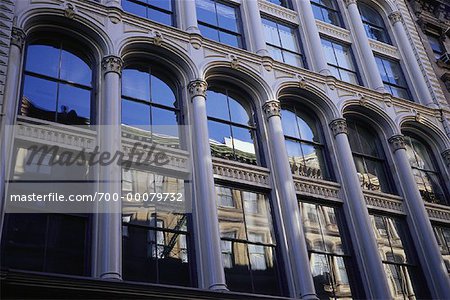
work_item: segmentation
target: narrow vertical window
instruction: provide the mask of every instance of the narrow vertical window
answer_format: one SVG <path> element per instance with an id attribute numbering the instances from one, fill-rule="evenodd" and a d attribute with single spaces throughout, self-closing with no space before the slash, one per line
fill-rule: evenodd
<path id="1" fill-rule="evenodd" d="M 124 11 L 155 21 L 163 24 L 171 26 L 175 26 L 174 9 L 174 5 L 173 0 L 122 0 L 122 7 Z"/>
<path id="2" fill-rule="evenodd" d="M 322 38 L 321 40 L 325 53 L 328 65 L 331 72 L 335 77 L 341 80 L 354 84 L 360 84 L 358 77 L 357 70 L 354 58 L 351 49 L 349 45 L 345 45 L 337 42 Z"/>
<path id="3" fill-rule="evenodd" d="M 375 59 L 386 90 L 388 92 L 392 94 L 393 96 L 410 100 L 411 98 L 406 80 L 403 73 L 399 62 L 385 58 L 375 55 Z"/>
<path id="4" fill-rule="evenodd" d="M 369 38 L 385 43 L 391 44 L 391 43 L 386 26 L 382 17 L 375 9 L 368 5 L 362 2 L 358 2 L 358 6 L 366 33 Z"/>

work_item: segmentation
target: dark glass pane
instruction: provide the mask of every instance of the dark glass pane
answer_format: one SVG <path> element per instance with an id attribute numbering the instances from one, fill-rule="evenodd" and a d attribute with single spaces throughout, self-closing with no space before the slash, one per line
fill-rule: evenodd
<path id="1" fill-rule="evenodd" d="M 431 156 L 426 146 L 418 140 L 414 138 L 408 136 L 407 140 L 409 140 L 412 147 L 414 151 L 413 155 L 415 159 L 415 163 L 411 165 L 426 170 L 436 171 L 436 170 L 432 161 Z"/>
<path id="2" fill-rule="evenodd" d="M 164 284 L 169 284 L 185 286 L 190 286 L 190 277 L 187 241 L 187 236 L 182 234 L 169 232 L 157 232 L 164 235 L 164 240 L 162 244 L 158 243 L 159 251 L 158 259 L 159 283 Z"/>
<path id="3" fill-rule="evenodd" d="M 138 4 L 128 0 L 122 0 L 122 7 L 124 11 L 129 12 L 136 15 L 143 17 L 147 17 L 146 11 L 146 7 L 143 5 Z"/>
<path id="4" fill-rule="evenodd" d="M 295 174 L 304 176 L 303 175 L 305 166 L 301 149 L 301 144 L 298 142 L 287 139 L 286 138 L 285 143 L 286 147 L 289 158 L 292 173 Z"/>
<path id="5" fill-rule="evenodd" d="M 292 111 L 287 109 L 283 109 L 281 113 L 282 113 L 282 119 L 281 117 L 283 131 L 285 135 L 300 139 L 300 135 L 297 124 L 296 123 L 296 117 L 297 119 L 295 112 Z"/>
<path id="6" fill-rule="evenodd" d="M 68 81 L 88 86 L 91 86 L 92 76 L 92 72 L 88 64 L 83 60 L 79 57 L 67 51 L 63 50 L 61 56 L 61 63 L 60 78 Z"/>
<path id="7" fill-rule="evenodd" d="M 311 269 L 312 274 L 317 296 L 321 299 L 329 299 L 332 294 L 332 289 L 328 288 L 332 286 L 332 275 L 328 260 L 326 255 L 324 254 L 311 253 L 310 259 Z"/>
<path id="8" fill-rule="evenodd" d="M 37 118 L 51 121 L 55 121 L 57 89 L 57 83 L 27 75 L 26 74 L 24 82 L 24 88 L 22 101 L 20 110 L 22 115 L 24 115 Z"/>
<path id="9" fill-rule="evenodd" d="M 172 19 L 172 15 L 168 13 L 162 12 L 158 10 L 154 9 L 148 8 L 147 15 L 148 13 L 148 18 L 155 21 L 166 25 L 171 26 L 173 25 Z"/>
<path id="10" fill-rule="evenodd" d="M 169 11 L 172 11 L 172 0 L 148 0 L 148 5 L 149 3 L 152 7 L 153 6 Z"/>
<path id="11" fill-rule="evenodd" d="M 179 146 L 179 142 L 178 119 L 178 115 L 176 112 L 168 110 L 155 107 L 151 107 L 152 117 L 152 132 L 153 142 L 178 148 Z"/>
<path id="12" fill-rule="evenodd" d="M 317 140 L 315 137 L 316 135 L 313 130 L 311 125 L 307 123 L 306 118 L 303 116 L 301 116 L 297 115 L 297 123 L 300 131 L 300 135 L 303 140 L 311 141 L 316 140 Z"/>
<path id="13" fill-rule="evenodd" d="M 149 105 L 123 99 L 122 102 L 122 124 L 126 124 L 126 125 L 138 128 L 146 131 L 150 131 L 150 109 Z"/>
<path id="14" fill-rule="evenodd" d="M 228 107 L 227 98 L 226 94 L 210 90 L 208 90 L 206 95 L 207 97 L 206 105 L 207 111 L 207 116 L 212 117 L 224 120 L 230 120 L 229 112 Z"/>
<path id="15" fill-rule="evenodd" d="M 234 99 L 229 96 L 228 98 L 229 102 L 230 113 L 231 117 L 231 121 L 237 123 L 249 126 L 250 120 L 249 115 L 245 108 L 242 106 L 240 102 Z"/>
<path id="16" fill-rule="evenodd" d="M 248 292 L 253 293 L 252 282 L 250 273 L 250 269 L 247 246 L 246 243 L 232 242 L 232 268 L 224 268 L 227 285 L 231 291 Z"/>
<path id="17" fill-rule="evenodd" d="M 383 163 L 378 161 L 366 160 L 367 170 L 368 189 L 373 190 L 380 191 L 388 193 L 390 192 L 390 190 L 386 174 L 384 168 Z"/>
<path id="18" fill-rule="evenodd" d="M 322 13 L 324 17 L 324 19 L 323 21 L 337 26 L 341 26 L 339 16 L 337 12 L 329 10 L 323 9 L 322 8 Z"/>
<path id="19" fill-rule="evenodd" d="M 320 148 L 315 146 L 308 145 L 302 142 L 302 150 L 304 159 L 305 167 L 301 175 L 313 178 L 317 178 L 322 179 L 324 174 L 324 162 L 322 156 L 322 152 Z"/>
<path id="20" fill-rule="evenodd" d="M 206 38 L 211 39 L 215 41 L 220 41 L 219 38 L 219 31 L 210 27 L 199 24 L 199 29 L 202 35 Z"/>
<path id="21" fill-rule="evenodd" d="M 229 30 L 234 32 L 238 32 L 238 26 L 237 22 L 236 9 L 232 7 L 218 3 L 216 5 L 217 9 L 218 19 L 218 26 L 221 28 Z"/>
<path id="22" fill-rule="evenodd" d="M 217 26 L 218 25 L 216 17 L 217 17 L 216 12 L 215 6 L 215 2 L 211 0 L 196 0 L 197 16 L 198 20 L 205 23 Z"/>
<path id="23" fill-rule="evenodd" d="M 122 73 L 122 93 L 123 95 L 146 101 L 150 101 L 150 82 L 149 73 L 135 69 L 124 69 Z"/>
<path id="24" fill-rule="evenodd" d="M 162 80 L 155 76 L 151 76 L 151 101 L 157 103 L 162 104 L 169 107 L 176 107 L 176 100 L 175 95 L 171 88 Z"/>
<path id="25" fill-rule="evenodd" d="M 278 295 L 280 294 L 277 277 L 277 272 L 275 268 L 275 252 L 273 247 L 264 246 L 248 244 L 248 248 L 252 273 L 253 282 L 255 293 L 261 294 Z"/>
<path id="26" fill-rule="evenodd" d="M 65 84 L 60 84 L 59 87 L 58 112 L 58 117 L 57 115 L 58 122 L 66 124 L 83 125 L 90 123 L 90 116 L 91 94 L 90 90 L 83 89 L 75 87 Z"/>
<path id="27" fill-rule="evenodd" d="M 371 23 L 380 27 L 384 27 L 384 22 L 381 16 L 376 10 L 369 6 L 363 3 L 358 3 L 358 5 L 361 15 L 363 21 Z"/>
<path id="28" fill-rule="evenodd" d="M 222 31 L 219 31 L 219 38 L 220 42 L 234 47 L 240 48 L 242 47 L 240 38 L 241 37 L 236 35 L 227 33 Z"/>
<path id="29" fill-rule="evenodd" d="M 27 49 L 26 68 L 27 71 L 30 71 L 55 78 L 58 78 L 59 65 L 60 57 L 60 50 L 56 46 L 48 45 L 29 45 Z"/>

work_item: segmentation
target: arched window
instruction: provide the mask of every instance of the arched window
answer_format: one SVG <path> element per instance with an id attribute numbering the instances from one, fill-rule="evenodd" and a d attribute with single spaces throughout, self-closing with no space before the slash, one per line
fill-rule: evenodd
<path id="1" fill-rule="evenodd" d="M 174 91 L 175 87 L 168 84 L 171 82 L 162 76 L 153 74 L 153 69 L 148 66 L 130 66 L 123 69 L 122 80 L 122 122 L 125 132 L 130 131 L 151 137 L 151 142 L 177 148 L 180 146 L 179 139 L 179 132 L 178 128 L 180 113 L 178 102 Z"/>
<path id="2" fill-rule="evenodd" d="M 380 191 L 388 193 L 392 193 L 393 191 L 387 173 L 387 168 L 385 158 L 380 140 L 375 132 L 369 128 L 362 125 L 353 120 L 347 120 L 349 140 L 354 160 L 362 188 L 368 190 Z"/>
<path id="3" fill-rule="evenodd" d="M 77 50 L 74 44 L 62 39 L 60 40 L 40 40 L 32 42 L 27 48 L 27 53 L 25 61 L 25 67 L 22 99 L 19 114 L 31 117 L 65 124 L 84 125 L 90 124 L 93 118 L 92 109 L 92 69 L 85 54 Z"/>
<path id="4" fill-rule="evenodd" d="M 229 89 L 219 88 L 214 87 L 207 91 L 207 108 L 209 137 L 213 156 L 253 164 L 257 164 L 257 158 L 255 146 L 255 140 L 256 130 L 253 119 L 253 114 L 251 108 L 238 97 L 236 93 Z"/>
<path id="5" fill-rule="evenodd" d="M 325 149 L 322 134 L 320 130 L 320 125 L 314 115 L 308 111 L 300 110 L 297 106 L 290 103 L 282 103 L 282 124 L 285 137 L 285 141 L 291 167 L 292 173 L 313 178 L 326 179 L 330 179 L 330 172 L 328 171 L 324 153 Z"/>
<path id="6" fill-rule="evenodd" d="M 368 5 L 360 2 L 358 4 L 362 20 L 367 36 L 372 39 L 385 43 L 391 44 L 387 29 L 385 25 L 382 17 L 375 9 Z"/>
<path id="7" fill-rule="evenodd" d="M 439 170 L 436 165 L 436 161 L 430 148 L 424 143 L 421 140 L 409 135 L 408 134 L 405 138 L 407 153 L 414 176 L 415 180 L 423 199 L 428 202 L 446 204 L 446 200 L 444 188 L 445 185 Z"/>
<path id="8" fill-rule="evenodd" d="M 343 23 L 341 19 L 340 13 L 337 1 L 333 0 L 311 0 L 312 7 L 315 18 L 324 22 L 335 25 L 340 27 L 344 27 Z"/>
<path id="9" fill-rule="evenodd" d="M 175 4 L 173 0 L 160 0 L 156 1 L 150 0 L 122 0 L 122 7 L 124 11 L 161 23 L 167 25 L 171 26 L 175 26 L 174 5 Z"/>

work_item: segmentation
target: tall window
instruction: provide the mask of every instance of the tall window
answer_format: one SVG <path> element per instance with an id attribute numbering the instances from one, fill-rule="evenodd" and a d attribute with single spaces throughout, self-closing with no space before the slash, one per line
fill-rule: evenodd
<path id="1" fill-rule="evenodd" d="M 218 211 L 222 251 L 222 256 L 227 285 L 232 291 L 248 292 L 261 294 L 280 295 L 279 279 L 276 260 L 276 245 L 274 240 L 270 208 L 266 195 L 224 186 L 216 186 L 218 197 Z M 233 206 L 229 205 L 228 195 L 232 195 Z M 226 200 L 223 199 L 224 194 Z"/>
<path id="2" fill-rule="evenodd" d="M 348 120 L 348 135 L 354 161 L 360 182 L 363 189 L 391 193 L 392 189 L 387 174 L 387 168 L 381 142 L 375 132 L 367 127 L 363 126 L 352 120 Z"/>
<path id="3" fill-rule="evenodd" d="M 394 96 L 406 99 L 411 99 L 406 80 L 403 73 L 399 62 L 378 56 L 375 55 L 376 62 L 384 84 L 386 91 L 390 93 Z"/>
<path id="4" fill-rule="evenodd" d="M 75 47 L 74 43 L 59 40 L 57 41 L 37 41 L 30 44 L 27 49 L 23 87 L 23 93 L 20 110 L 20 114 L 31 117 L 65 124 L 84 125 L 90 124 L 92 119 L 92 72 L 86 56 L 82 53 L 76 50 L 79 46 Z"/>
<path id="5" fill-rule="evenodd" d="M 433 228 L 442 256 L 447 269 L 447 271 L 450 276 L 450 228 L 446 227 L 437 226 L 433 226 Z"/>
<path id="6" fill-rule="evenodd" d="M 174 26 L 174 5 L 173 0 L 122 0 L 122 6 L 123 10 L 142 17 L 159 22 L 160 23 L 171 26 Z"/>
<path id="7" fill-rule="evenodd" d="M 442 41 L 438 35 L 428 34 L 427 33 L 427 37 L 432 50 L 437 61 L 445 52 L 445 48 L 442 42 Z"/>
<path id="8" fill-rule="evenodd" d="M 159 75 L 154 75 L 152 67 L 130 66 L 123 70 L 122 79 L 122 122 L 125 126 L 124 131 L 129 133 L 146 136 L 150 138 L 152 142 L 176 148 L 179 148 L 179 134 L 178 127 L 180 115 L 178 102 L 174 92 L 175 88 L 171 85 L 169 80 Z"/>
<path id="9" fill-rule="evenodd" d="M 298 67 L 304 67 L 303 59 L 300 48 L 299 41 L 294 28 L 275 21 L 263 18 L 262 20 L 265 32 L 267 47 L 272 57 L 276 60 L 281 61 L 290 65 Z"/>
<path id="10" fill-rule="evenodd" d="M 342 23 L 340 14 L 338 4 L 336 0 L 311 0 L 313 11 L 315 18 L 324 22 L 335 25 L 340 27 L 344 27 L 343 23 Z"/>
<path id="11" fill-rule="evenodd" d="M 305 235 L 307 242 L 310 260 L 311 270 L 315 286 L 317 295 L 321 299 L 334 299 L 351 298 L 352 294 L 349 277 L 350 277 L 351 268 L 350 263 L 351 259 L 349 249 L 343 246 L 340 230 L 338 223 L 338 210 L 335 208 L 321 205 L 299 202 L 303 216 L 303 220 Z"/>
<path id="12" fill-rule="evenodd" d="M 298 106 L 290 103 L 282 103 L 282 123 L 286 146 L 293 174 L 314 178 L 325 179 L 330 179 L 330 175 L 326 164 L 324 152 L 325 150 L 322 134 L 320 131 L 320 124 L 313 114 L 308 111 L 300 110 Z"/>
<path id="13" fill-rule="evenodd" d="M 427 287 L 423 284 L 424 280 L 421 275 L 421 271 L 409 237 L 406 230 L 404 222 L 400 219 L 380 215 L 372 214 L 371 219 L 375 236 L 377 240 L 378 247 L 390 288 L 393 299 L 429 298 Z"/>
<path id="14" fill-rule="evenodd" d="M 213 88 L 207 91 L 207 107 L 209 136 L 211 147 L 212 155 L 218 157 L 242 162 L 252 164 L 257 164 L 257 159 L 255 146 L 256 138 L 256 129 L 254 124 L 252 111 L 248 104 L 245 106 L 236 93 L 228 89 L 217 88 Z"/>
<path id="15" fill-rule="evenodd" d="M 235 47 L 244 48 L 244 45 L 242 36 L 239 12 L 237 7 L 225 4 L 217 0 L 196 0 L 198 24 L 200 30 L 203 36 L 210 39 Z"/>
<path id="16" fill-rule="evenodd" d="M 423 199 L 428 202 L 443 204 L 447 204 L 444 189 L 445 184 L 439 171 L 436 165 L 436 161 L 429 147 L 418 139 L 411 136 L 405 136 L 406 147 L 409 160 L 414 176 L 415 180 Z"/>
<path id="17" fill-rule="evenodd" d="M 284 7 L 291 9 L 292 9 L 291 0 L 267 0 L 270 2 L 281 6 Z"/>
<path id="18" fill-rule="evenodd" d="M 330 40 L 322 38 L 322 45 L 324 49 L 328 65 L 330 70 L 335 77 L 341 80 L 354 84 L 359 84 L 357 70 L 352 52 L 350 46 L 346 45 Z"/>
<path id="19" fill-rule="evenodd" d="M 148 194 L 150 198 L 152 194 L 168 193 L 181 194 L 185 201 L 184 181 L 181 179 L 151 172 L 131 169 L 127 170 L 122 171 L 122 196 L 132 201 L 123 201 L 122 216 L 123 226 L 122 230 L 123 242 L 123 276 L 125 280 L 187 286 L 192 286 L 191 273 L 190 269 L 191 263 L 189 256 L 190 249 L 189 245 L 190 235 L 188 228 L 188 221 L 189 215 L 164 206 L 161 202 L 157 204 L 144 200 L 143 195 Z"/>
<path id="20" fill-rule="evenodd" d="M 386 26 L 382 17 L 375 9 L 368 5 L 362 2 L 358 2 L 358 6 L 366 33 L 369 38 L 385 43 L 391 44 Z"/>

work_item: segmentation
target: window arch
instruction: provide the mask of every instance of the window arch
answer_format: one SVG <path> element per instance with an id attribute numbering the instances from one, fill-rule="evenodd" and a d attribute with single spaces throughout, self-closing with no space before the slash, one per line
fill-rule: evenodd
<path id="1" fill-rule="evenodd" d="M 179 102 L 174 91 L 175 87 L 168 78 L 161 76 L 158 69 L 151 66 L 134 65 L 130 65 L 123 70 L 122 79 L 122 124 L 124 124 L 124 131 L 130 130 L 136 133 L 136 130 L 141 134 L 150 138 L 152 142 L 175 148 L 180 148 L 180 136 L 178 126 L 181 123 Z"/>
<path id="2" fill-rule="evenodd" d="M 207 105 L 208 127 L 212 156 L 253 164 L 257 164 L 256 137 L 256 130 L 253 112 L 249 104 L 242 101 L 238 94 L 231 89 L 214 86 L 207 90 Z"/>
<path id="3" fill-rule="evenodd" d="M 359 2 L 358 5 L 362 20 L 367 36 L 370 38 L 384 43 L 391 44 L 390 38 L 389 37 L 388 32 L 383 19 L 379 12 L 372 7 L 364 3 Z"/>
<path id="4" fill-rule="evenodd" d="M 92 99 L 93 83 L 92 64 L 85 53 L 78 50 L 80 47 L 64 38 L 56 40 L 35 40 L 28 45 L 25 65 L 22 96 L 19 114 L 22 115 L 54 122 L 73 125 L 87 125 L 92 123 L 93 117 Z"/>
<path id="5" fill-rule="evenodd" d="M 361 185 L 363 189 L 392 193 L 393 189 L 388 176 L 385 156 L 381 146 L 381 142 L 376 132 L 353 119 L 347 119 L 349 141 L 358 175 Z"/>
<path id="6" fill-rule="evenodd" d="M 438 167 L 437 167 L 435 158 L 429 146 L 420 139 L 408 133 L 405 137 L 406 150 L 416 183 L 424 201 L 442 204 L 447 204 L 444 187 L 445 185 L 441 174 Z"/>
<path id="7" fill-rule="evenodd" d="M 325 146 L 323 140 L 323 136 L 320 124 L 313 114 L 307 110 L 299 109 L 297 105 L 282 102 L 282 125 L 285 138 L 285 142 L 289 158 L 292 173 L 298 175 L 322 179 L 331 179 L 330 173 L 327 166 L 325 152 Z"/>
<path id="8" fill-rule="evenodd" d="M 311 0 L 312 7 L 315 18 L 324 22 L 335 25 L 340 27 L 344 27 L 341 17 L 339 9 L 338 2 L 333 0 Z"/>

